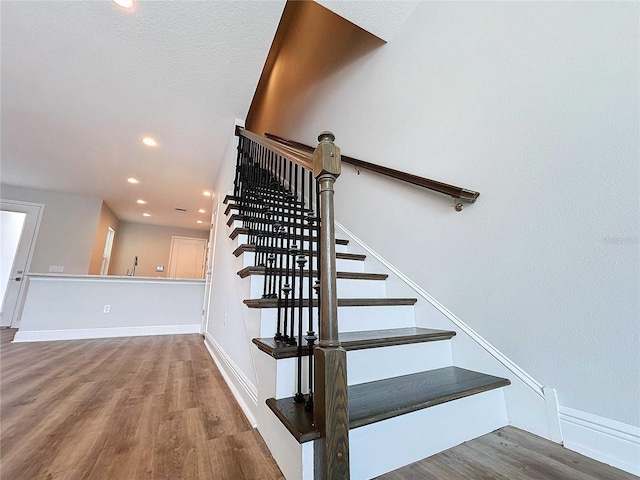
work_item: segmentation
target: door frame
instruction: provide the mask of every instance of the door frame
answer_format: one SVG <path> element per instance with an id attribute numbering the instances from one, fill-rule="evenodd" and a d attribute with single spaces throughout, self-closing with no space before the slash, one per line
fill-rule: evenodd
<path id="1" fill-rule="evenodd" d="M 30 268 L 34 253 L 39 231 L 45 207 L 45 204 L 4 199 L 0 199 L 0 210 L 21 212 L 27 214 L 17 251 L 18 252 L 26 248 L 28 253 L 23 277 L 30 272 Z M 14 328 L 19 326 L 27 288 L 26 286 L 28 282 L 21 280 L 16 301 L 16 304 L 11 315 L 10 326 Z M 35 216 L 35 223 L 30 233 L 29 222 L 30 216 Z"/>

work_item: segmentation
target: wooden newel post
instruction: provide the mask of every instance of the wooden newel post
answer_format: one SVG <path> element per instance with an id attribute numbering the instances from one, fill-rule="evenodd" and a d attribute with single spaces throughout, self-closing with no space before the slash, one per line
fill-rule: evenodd
<path id="1" fill-rule="evenodd" d="M 315 386 L 314 421 L 322 437 L 314 442 L 314 475 L 317 480 L 328 480 L 349 479 L 349 432 L 347 376 L 346 365 L 346 352 L 340 345 L 338 334 L 334 214 L 334 184 L 341 171 L 340 149 L 333 143 L 336 137 L 330 132 L 322 132 L 318 138 L 319 144 L 314 153 L 314 175 L 320 185 L 320 269 L 321 273 L 320 292 L 319 345 L 314 349 L 315 363 Z"/>

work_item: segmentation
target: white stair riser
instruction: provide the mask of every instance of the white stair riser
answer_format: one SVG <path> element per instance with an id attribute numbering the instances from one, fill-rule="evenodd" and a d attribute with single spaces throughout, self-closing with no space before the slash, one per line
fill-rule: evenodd
<path id="1" fill-rule="evenodd" d="M 241 228 L 245 227 L 244 222 L 243 220 L 237 220 L 237 219 L 232 222 L 232 224 L 228 226 L 229 228 L 229 233 L 230 233 L 236 228 Z M 300 227 L 296 226 L 295 228 L 296 228 L 297 233 L 300 233 Z M 304 228 L 305 235 L 309 234 L 308 233 L 308 228 Z M 293 234 L 293 224 L 291 227 L 291 231 Z"/>
<path id="2" fill-rule="evenodd" d="M 360 350 L 347 351 L 348 379 L 348 384 L 353 385 L 398 376 L 421 372 L 427 370 L 451 366 L 452 362 L 451 350 L 449 340 L 416 344 L 402 345 Z M 297 390 L 297 358 L 277 359 L 276 390 L 276 398 L 284 398 L 293 396 Z M 308 357 L 302 357 L 302 377 L 303 393 L 307 393 L 308 377 Z"/>
<path id="3" fill-rule="evenodd" d="M 245 226 L 243 220 L 234 220 L 228 227 L 228 234 L 232 233 L 234 229 L 239 228 L 244 228 Z M 298 227 L 295 227 L 296 234 L 300 234 L 302 230 Z M 308 228 L 303 228 L 303 232 L 305 236 L 308 235 Z M 346 236 L 338 234 L 338 238 L 346 238 Z M 291 229 L 291 233 L 295 232 L 294 231 L 294 227 L 292 225 Z M 315 235 L 317 236 L 318 234 L 316 231 Z"/>
<path id="4" fill-rule="evenodd" d="M 350 472 L 353 479 L 370 479 L 445 450 L 461 443 L 491 432 L 508 424 L 503 392 L 501 388 L 474 395 L 355 429 L 350 430 Z"/>
<path id="5" fill-rule="evenodd" d="M 447 340 L 402 345 L 397 345 L 377 348 L 349 351 L 347 355 L 348 361 L 348 384 L 352 385 L 421 372 L 428 370 L 452 366 L 452 357 L 451 342 Z"/>
<path id="6" fill-rule="evenodd" d="M 337 278 L 337 290 L 339 298 L 381 298 L 386 296 L 385 281 L 375 280 L 343 279 Z M 263 297 L 265 278 L 261 275 L 251 275 L 249 279 L 245 278 L 244 281 L 250 281 L 250 298 L 255 299 Z M 309 298 L 309 278 L 305 277 L 303 280 L 303 298 Z M 298 295 L 300 282 L 299 276 L 295 280 L 296 296 Z M 275 288 L 277 293 L 278 280 L 276 280 Z M 318 298 L 313 290 L 312 294 L 314 298 Z M 294 284 L 290 283 L 291 287 Z M 269 281 L 267 285 L 269 288 Z"/>
<path id="7" fill-rule="evenodd" d="M 336 259 L 336 267 L 337 271 L 352 272 L 364 272 L 364 262 L 360 260 Z M 241 258 L 240 263 L 236 265 L 239 266 L 238 270 L 251 266 L 255 266 L 255 252 L 244 252 L 237 258 Z M 314 258 L 314 266 L 316 262 Z"/>
<path id="8" fill-rule="evenodd" d="M 408 327 L 415 326 L 414 308 L 410 305 L 396 306 L 338 307 L 338 315 L 339 331 L 346 332 Z M 261 316 L 260 337 L 270 337 L 274 335 L 277 325 L 277 308 L 262 309 Z M 303 308 L 303 327 L 306 331 L 308 324 L 308 310 Z M 314 307 L 314 330 L 318 332 L 317 320 L 319 311 Z"/>
<path id="9" fill-rule="evenodd" d="M 508 425 L 502 388 L 456 400 L 354 429 L 349 431 L 350 449 L 350 478 L 360 480 L 370 479 L 443 451 Z M 313 457 L 313 441 L 298 446 L 286 429 L 274 415 L 267 429 L 274 439 L 290 445 L 289 449 L 270 447 L 287 480 L 313 480 L 313 469 L 307 464 Z"/>
<path id="10" fill-rule="evenodd" d="M 259 386 L 257 407 L 259 413 L 258 428 L 270 451 L 284 475 L 288 479 L 313 478 L 313 442 L 300 445 L 281 422 L 266 405 L 266 399 L 276 397 L 276 378 L 278 374 L 277 369 L 287 369 L 287 365 L 272 358 L 260 351 L 254 351 L 256 371 Z M 306 458 L 307 465 L 303 467 Z"/>
<path id="11" fill-rule="evenodd" d="M 234 241 L 234 249 L 242 245 L 249 243 L 248 235 L 244 234 L 239 234 Z M 347 245 L 336 244 L 336 253 L 347 253 Z M 303 250 L 307 251 L 309 247 L 309 243 L 308 240 L 305 240 L 302 245 L 303 245 Z M 279 241 L 276 245 L 280 245 Z M 305 236 L 308 234 L 305 232 Z M 314 250 L 316 248 L 314 245 Z M 299 245 L 299 241 L 297 244 Z"/>

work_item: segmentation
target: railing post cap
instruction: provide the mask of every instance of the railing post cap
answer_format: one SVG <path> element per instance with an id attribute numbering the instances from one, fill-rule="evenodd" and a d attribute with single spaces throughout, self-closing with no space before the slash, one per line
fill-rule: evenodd
<path id="1" fill-rule="evenodd" d="M 318 142 L 334 142 L 335 140 L 335 136 L 332 132 L 328 131 L 323 131 L 319 134 L 318 138 Z"/>
<path id="2" fill-rule="evenodd" d="M 318 137 L 319 143 L 314 151 L 313 170 L 314 177 L 317 178 L 323 174 L 329 173 L 336 177 L 340 175 L 341 168 L 340 163 L 340 149 L 332 142 L 336 139 L 332 132 L 326 131 L 322 131 Z"/>

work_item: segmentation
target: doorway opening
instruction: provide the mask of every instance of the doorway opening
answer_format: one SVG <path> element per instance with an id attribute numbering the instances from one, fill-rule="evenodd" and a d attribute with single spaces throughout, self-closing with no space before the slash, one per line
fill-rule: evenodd
<path id="1" fill-rule="evenodd" d="M 1 227 L 0 236 L 0 250 L 2 254 L 0 267 L 1 273 L 0 283 L 3 289 L 1 298 L 2 302 L 0 313 L 0 326 L 18 327 L 24 298 L 26 291 L 24 276 L 29 270 L 35 247 L 36 239 L 43 211 L 45 205 L 16 201 L 0 200 Z"/>
<path id="2" fill-rule="evenodd" d="M 0 298 L 3 300 L 0 308 L 0 317 L 3 319 L 2 326 L 10 326 L 10 319 L 6 320 L 5 309 L 5 303 L 8 287 L 11 281 L 19 281 L 17 275 L 14 279 L 11 274 L 14 270 L 15 261 L 27 214 L 20 212 L 0 211 Z"/>
<path id="3" fill-rule="evenodd" d="M 108 273 L 112 250 L 115 233 L 114 228 L 108 227 L 104 250 L 101 264 L 100 275 L 107 275 Z"/>

